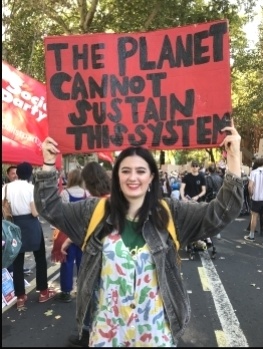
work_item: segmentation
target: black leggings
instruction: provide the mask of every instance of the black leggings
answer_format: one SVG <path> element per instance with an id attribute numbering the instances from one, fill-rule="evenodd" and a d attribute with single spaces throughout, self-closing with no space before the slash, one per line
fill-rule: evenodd
<path id="1" fill-rule="evenodd" d="M 36 290 L 41 291 L 48 289 L 47 274 L 47 267 L 46 254 L 44 238 L 42 233 L 42 237 L 40 247 L 38 251 L 33 251 L 34 256 L 36 264 Z M 15 294 L 15 296 L 19 297 L 25 295 L 24 274 L 23 270 L 24 264 L 24 260 L 25 252 L 19 253 L 13 263 L 13 279 Z"/>

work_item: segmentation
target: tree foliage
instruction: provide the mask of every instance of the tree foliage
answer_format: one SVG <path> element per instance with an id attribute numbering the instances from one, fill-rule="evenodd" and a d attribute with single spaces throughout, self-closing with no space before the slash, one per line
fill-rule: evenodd
<path id="1" fill-rule="evenodd" d="M 263 136 L 263 54 L 263 20 L 261 15 L 261 22 L 259 28 L 259 39 L 255 48 L 247 50 L 234 63 L 232 69 L 232 87 L 233 113 L 236 124 L 243 140 L 243 150 L 247 149 L 252 155 L 258 151 L 259 141 Z M 248 158 L 244 159 L 244 163 L 250 164 L 251 159 Z"/>
<path id="2" fill-rule="evenodd" d="M 235 5 L 226 0 L 214 0 L 209 2 L 202 0 L 151 0 L 134 0 L 130 1 L 124 0 L 79 0 L 75 1 L 69 0 L 42 0 L 38 1 L 32 0 L 17 1 L 13 0 L 2 0 L 3 12 L 3 18 L 2 23 L 4 28 L 3 45 L 3 59 L 9 63 L 41 81 L 45 81 L 44 68 L 44 49 L 43 40 L 44 36 L 108 32 L 131 32 L 146 31 L 164 28 L 174 27 L 226 18 L 230 21 L 230 30 L 234 29 L 240 46 L 240 37 L 244 42 L 245 36 L 241 29 L 254 5 L 254 1 L 249 0 L 237 1 Z M 238 16 L 239 7 L 243 4 L 247 15 L 243 17 Z M 237 45 L 234 39 L 232 44 L 233 50 Z"/>

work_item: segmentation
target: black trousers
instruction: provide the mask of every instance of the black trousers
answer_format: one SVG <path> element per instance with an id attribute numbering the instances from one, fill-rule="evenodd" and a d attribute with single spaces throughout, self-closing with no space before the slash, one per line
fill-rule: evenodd
<path id="1" fill-rule="evenodd" d="M 36 290 L 41 291 L 48 289 L 47 274 L 47 267 L 46 254 L 44 237 L 42 233 L 42 237 L 39 250 L 33 252 L 36 264 Z M 13 263 L 13 279 L 15 294 L 15 296 L 19 297 L 25 295 L 24 274 L 23 270 L 24 264 L 25 251 L 24 253 L 19 253 Z"/>

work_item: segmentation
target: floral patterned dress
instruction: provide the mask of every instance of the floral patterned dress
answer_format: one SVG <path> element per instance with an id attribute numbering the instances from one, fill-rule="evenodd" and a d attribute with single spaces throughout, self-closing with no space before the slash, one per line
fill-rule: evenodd
<path id="1" fill-rule="evenodd" d="M 101 277 L 98 291 L 96 295 L 97 299 L 95 315 L 93 321 L 90 336 L 89 347 L 175 347 L 164 311 L 162 299 L 158 287 L 156 269 L 146 244 L 140 248 L 135 248 L 131 250 L 125 245 L 120 234 L 115 231 L 103 239 L 103 256 Z"/>

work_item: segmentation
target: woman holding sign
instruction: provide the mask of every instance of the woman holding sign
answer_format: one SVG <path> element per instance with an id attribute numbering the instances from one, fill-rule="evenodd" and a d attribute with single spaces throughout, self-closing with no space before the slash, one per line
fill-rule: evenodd
<path id="1" fill-rule="evenodd" d="M 152 154 L 146 149 L 139 147 L 130 147 L 122 151 L 117 159 L 112 172 L 112 194 L 106 201 L 102 219 L 95 224 L 92 235 L 86 240 L 86 231 L 92 219 L 92 215 L 100 199 L 96 198 L 88 198 L 80 202 L 63 204 L 57 190 L 57 182 L 55 168 L 56 157 L 59 152 L 58 145 L 55 140 L 49 137 L 43 142 L 43 152 L 44 164 L 42 170 L 37 173 L 34 195 L 37 209 L 42 217 L 66 233 L 75 244 L 83 247 L 83 256 L 78 278 L 77 310 L 76 314 L 81 338 L 82 326 L 86 312 L 90 312 L 90 336 L 88 346 L 93 347 L 135 347 L 139 346 L 158 347 L 176 347 L 179 339 L 183 334 L 190 319 L 190 307 L 188 295 L 181 277 L 180 268 L 179 249 L 196 240 L 216 235 L 239 215 L 243 200 L 243 190 L 240 165 L 240 136 L 232 124 L 221 131 L 229 131 L 222 144 L 227 149 L 227 163 L 229 172 L 225 176 L 223 185 L 216 198 L 209 203 L 204 202 L 197 204 L 168 199 L 161 200 L 159 196 L 159 171 Z"/>

